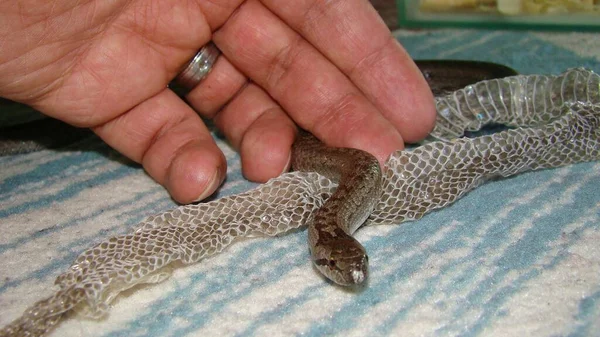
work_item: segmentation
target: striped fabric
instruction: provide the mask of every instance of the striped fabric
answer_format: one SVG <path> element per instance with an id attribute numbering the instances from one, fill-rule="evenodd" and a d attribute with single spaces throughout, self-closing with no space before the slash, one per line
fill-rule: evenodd
<path id="1" fill-rule="evenodd" d="M 532 173 L 486 184 L 453 205 L 418 220 L 400 225 L 364 228 L 356 235 L 370 253 L 371 272 L 369 286 L 357 294 L 333 286 L 316 274 L 309 262 L 305 230 L 276 238 L 253 238 L 235 244 L 221 254 L 195 265 L 175 269 L 171 278 L 157 285 L 139 287 L 117 298 L 107 319 L 95 322 L 74 316 L 61 324 L 51 336 L 336 336 L 422 335 L 427 336 L 600 336 L 600 163 L 587 163 Z M 105 238 L 124 233 L 147 216 L 175 206 L 167 194 L 138 167 L 93 137 L 60 151 L 46 151 L 0 158 L 0 326 L 10 322 L 36 301 L 54 292 L 53 279 L 70 264 L 81 251 Z M 600 37 L 592 34 L 573 34 L 446 30 L 438 31 L 396 32 L 398 38 L 415 58 L 457 58 L 502 62 L 524 73 L 558 73 L 567 68 L 581 66 L 600 72 Z M 241 178 L 239 157 L 221 140 L 229 165 L 228 180 L 216 197 L 241 192 L 254 186 Z"/>

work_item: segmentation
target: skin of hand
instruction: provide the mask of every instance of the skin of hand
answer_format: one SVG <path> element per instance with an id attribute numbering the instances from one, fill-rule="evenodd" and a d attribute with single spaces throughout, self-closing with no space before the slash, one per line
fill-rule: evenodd
<path id="1" fill-rule="evenodd" d="M 211 118 L 241 155 L 243 172 L 248 179 L 263 182 L 289 169 L 291 147 L 299 125 L 330 145 L 360 148 L 371 152 L 382 162 L 395 150 L 424 137 L 432 128 L 435 118 L 433 98 L 424 79 L 408 55 L 395 39 L 367 0 L 322 1 L 318 0 L 281 1 L 273 0 L 118 0 L 47 1 L 43 0 L 0 1 L 0 96 L 27 104 L 48 115 L 76 126 L 90 128 L 112 147 L 143 166 L 150 176 L 166 187 L 177 202 L 186 203 L 203 199 L 215 191 L 225 178 L 226 162 L 200 117 Z M 222 52 L 210 74 L 186 96 L 187 103 L 168 88 L 168 84 L 195 53 L 211 39 Z"/>

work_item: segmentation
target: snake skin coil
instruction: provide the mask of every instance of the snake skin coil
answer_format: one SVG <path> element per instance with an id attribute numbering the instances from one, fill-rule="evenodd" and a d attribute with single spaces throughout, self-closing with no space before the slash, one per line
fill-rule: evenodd
<path id="1" fill-rule="evenodd" d="M 382 193 L 365 225 L 392 224 L 421 218 L 427 212 L 448 205 L 490 178 L 510 176 L 521 172 L 599 159 L 600 119 L 600 76 L 586 69 L 572 69 L 558 76 L 519 76 L 481 82 L 436 99 L 438 118 L 432 137 L 438 139 L 412 150 L 394 152 L 383 169 Z M 52 296 L 36 303 L 21 316 L 0 331 L 0 336 L 40 336 L 49 331 L 68 312 L 75 311 L 88 317 L 97 318 L 107 314 L 110 302 L 122 291 L 142 283 L 157 283 L 168 277 L 173 262 L 194 263 L 219 252 L 239 238 L 257 235 L 275 236 L 302 226 L 308 222 L 314 213 L 335 190 L 336 184 L 327 178 L 316 173 L 292 172 L 283 175 L 253 190 L 207 203 L 183 206 L 148 218 L 129 234 L 111 238 L 83 252 L 66 272 L 56 279 L 60 290 Z M 518 128 L 475 138 L 458 138 L 466 131 L 475 131 L 490 123 L 499 123 Z"/>

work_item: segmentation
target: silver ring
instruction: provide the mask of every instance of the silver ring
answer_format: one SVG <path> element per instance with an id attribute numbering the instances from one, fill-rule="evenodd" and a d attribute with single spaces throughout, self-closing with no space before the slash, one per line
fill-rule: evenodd
<path id="1" fill-rule="evenodd" d="M 188 90 L 190 90 L 197 86 L 210 72 L 216 60 L 220 54 L 219 49 L 211 42 L 202 47 L 194 57 L 190 61 L 184 69 L 179 73 L 175 79 L 175 82 Z"/>

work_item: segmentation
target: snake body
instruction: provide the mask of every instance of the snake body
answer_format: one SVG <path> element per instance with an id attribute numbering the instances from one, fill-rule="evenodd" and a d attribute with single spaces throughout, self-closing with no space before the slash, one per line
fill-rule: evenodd
<path id="1" fill-rule="evenodd" d="M 336 190 L 316 212 L 308 225 L 308 241 L 313 263 L 318 270 L 329 279 L 340 285 L 351 285 L 360 284 L 366 280 L 368 273 L 368 257 L 365 249 L 352 235 L 364 222 L 372 212 L 381 191 L 381 170 L 377 159 L 369 153 L 360 150 L 348 148 L 334 148 L 326 146 L 309 133 L 301 132 L 293 147 L 292 162 L 292 168 L 299 171 L 316 172 L 331 179 L 339 184 Z"/>
<path id="2" fill-rule="evenodd" d="M 173 262 L 193 263 L 220 252 L 238 239 L 254 235 L 275 236 L 309 224 L 309 240 L 313 246 L 311 253 L 318 268 L 335 281 L 353 284 L 363 282 L 367 275 L 364 248 L 350 236 L 366 217 L 365 225 L 391 224 L 418 219 L 428 212 L 448 205 L 478 185 L 494 177 L 504 177 L 530 170 L 554 167 L 600 158 L 600 76 L 586 69 L 573 69 L 557 76 L 518 76 L 480 82 L 436 99 L 438 118 L 432 136 L 437 140 L 407 151 L 396 151 L 387 161 L 381 173 L 368 162 L 368 156 L 360 159 L 359 166 L 364 166 L 367 178 L 358 178 L 352 169 L 346 171 L 349 162 L 358 163 L 350 154 L 363 155 L 353 150 L 334 150 L 317 146 L 310 137 L 301 137 L 295 150 L 294 166 L 298 169 L 315 170 L 321 173 L 297 171 L 285 174 L 247 192 L 200 204 L 183 206 L 147 218 L 131 233 L 108 239 L 83 252 L 55 282 L 60 288 L 54 295 L 36 303 L 21 316 L 0 331 L 0 336 L 37 336 L 46 333 L 69 312 L 74 311 L 92 318 L 103 317 L 108 311 L 108 305 L 120 292 L 142 283 L 157 283 L 168 277 Z M 466 130 L 475 131 L 489 123 L 501 123 L 518 128 L 474 138 L 457 138 Z M 342 253 L 339 258 L 340 242 L 351 245 L 353 253 Z M 319 173 L 331 174 L 332 180 Z M 356 191 L 369 193 L 347 192 L 356 187 Z M 336 193 L 337 180 L 340 187 Z"/>

